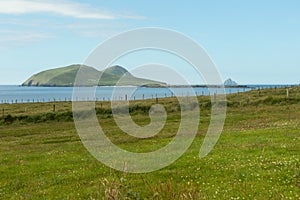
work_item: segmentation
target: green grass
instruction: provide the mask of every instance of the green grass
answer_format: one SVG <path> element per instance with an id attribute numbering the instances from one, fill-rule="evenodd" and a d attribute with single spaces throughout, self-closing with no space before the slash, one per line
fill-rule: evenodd
<path id="1" fill-rule="evenodd" d="M 171 165 L 158 171 L 146 174 L 128 174 L 110 169 L 91 156 L 81 143 L 71 118 L 67 115 L 71 110 L 71 104 L 67 102 L 56 103 L 56 112 L 52 113 L 53 103 L 47 103 L 0 105 L 5 111 L 5 116 L 0 118 L 0 199 L 105 199 L 105 194 L 108 199 L 172 199 L 300 199 L 300 194 L 300 88 L 294 88 L 290 90 L 290 97 L 286 98 L 285 89 L 255 91 L 229 95 L 227 117 L 223 133 L 213 151 L 206 157 L 201 160 L 198 156 L 200 147 L 203 141 L 210 119 L 209 99 L 205 97 L 199 97 L 201 112 L 201 121 L 196 139 L 186 153 L 179 159 Z M 112 141 L 119 146 L 130 151 L 141 152 L 147 152 L 165 145 L 170 141 L 176 132 L 180 119 L 179 107 L 175 98 L 159 99 L 159 103 L 165 106 L 168 112 L 168 121 L 162 132 L 155 137 L 148 139 L 139 139 L 127 136 L 117 128 L 111 115 L 108 102 L 97 102 L 97 111 L 100 123 Z M 142 125 L 149 123 L 148 109 L 155 104 L 155 100 L 142 101 L 131 101 L 130 110 L 136 123 Z M 26 117 L 33 119 L 45 118 L 46 112 L 52 118 L 44 120 L 26 120 Z M 4 119 L 9 114 L 14 120 L 5 124 Z"/>

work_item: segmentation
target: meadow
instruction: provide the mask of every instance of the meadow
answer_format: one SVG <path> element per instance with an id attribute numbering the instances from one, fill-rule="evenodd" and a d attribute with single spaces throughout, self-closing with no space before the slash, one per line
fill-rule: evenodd
<path id="1" fill-rule="evenodd" d="M 184 155 L 171 165 L 158 171 L 145 174 L 131 174 L 110 169 L 98 161 L 86 150 L 77 134 L 72 117 L 71 102 L 34 103 L 24 104 L 0 104 L 0 112 L 0 174 L 0 199 L 300 199 L 300 87 L 289 88 L 289 95 L 286 94 L 286 89 L 269 89 L 227 95 L 227 116 L 223 132 L 213 151 L 207 157 L 199 159 L 199 151 L 209 124 L 210 116 L 210 98 L 203 96 L 198 97 L 201 111 L 201 118 L 197 136 L 192 145 Z M 108 136 L 114 143 L 123 148 L 135 152 L 148 152 L 160 148 L 172 140 L 180 122 L 180 107 L 175 98 L 166 98 L 157 100 L 168 112 L 167 124 L 161 132 L 154 137 L 146 139 L 138 139 L 125 135 L 115 124 L 108 102 L 96 102 L 96 110 L 99 122 Z M 150 122 L 148 113 L 150 106 L 156 103 L 155 98 L 143 101 L 130 101 L 130 113 L 137 124 L 144 125 Z"/>

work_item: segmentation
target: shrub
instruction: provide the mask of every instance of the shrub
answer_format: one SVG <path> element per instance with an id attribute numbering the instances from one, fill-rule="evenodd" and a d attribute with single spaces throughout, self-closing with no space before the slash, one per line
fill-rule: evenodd
<path id="1" fill-rule="evenodd" d="M 8 115 L 4 117 L 4 123 L 11 123 L 15 121 L 15 117 L 12 117 L 9 113 Z"/>

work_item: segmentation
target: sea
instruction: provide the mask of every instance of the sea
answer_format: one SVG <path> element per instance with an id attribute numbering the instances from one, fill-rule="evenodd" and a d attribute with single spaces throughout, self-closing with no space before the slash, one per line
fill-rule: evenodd
<path id="1" fill-rule="evenodd" d="M 220 88 L 193 87 L 191 93 L 191 88 L 181 87 L 159 88 L 137 87 L 115 87 L 111 86 L 99 87 L 95 87 L 94 90 L 95 91 L 92 97 L 81 95 L 77 98 L 73 93 L 74 88 L 70 87 L 26 87 L 15 85 L 0 85 L 0 104 L 9 103 L 7 104 L 20 103 L 47 102 L 70 101 L 99 101 L 122 100 L 137 100 L 157 98 L 164 98 L 174 96 L 205 96 L 209 95 L 213 93 L 216 94 L 223 93 Z M 290 87 L 295 85 L 248 85 L 239 87 L 225 88 L 225 93 L 227 94 L 243 92 L 254 90 L 269 88 L 275 88 Z"/>

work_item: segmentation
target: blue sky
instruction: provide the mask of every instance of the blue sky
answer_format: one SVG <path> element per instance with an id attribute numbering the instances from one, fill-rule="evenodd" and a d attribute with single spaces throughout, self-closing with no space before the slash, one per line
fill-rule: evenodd
<path id="1" fill-rule="evenodd" d="M 231 78 L 241 84 L 300 84 L 300 1 L 255 0 L 249 1 L 228 0 L 224 1 L 219 0 L 205 1 L 157 1 L 133 0 L 129 1 L 115 0 L 58 1 L 52 0 L 0 0 L 0 55 L 1 65 L 0 84 L 20 84 L 33 74 L 46 69 L 64 66 L 75 63 L 83 63 L 91 51 L 104 40 L 120 32 L 143 27 L 158 27 L 176 30 L 194 39 L 206 50 L 217 66 L 223 79 Z"/>

